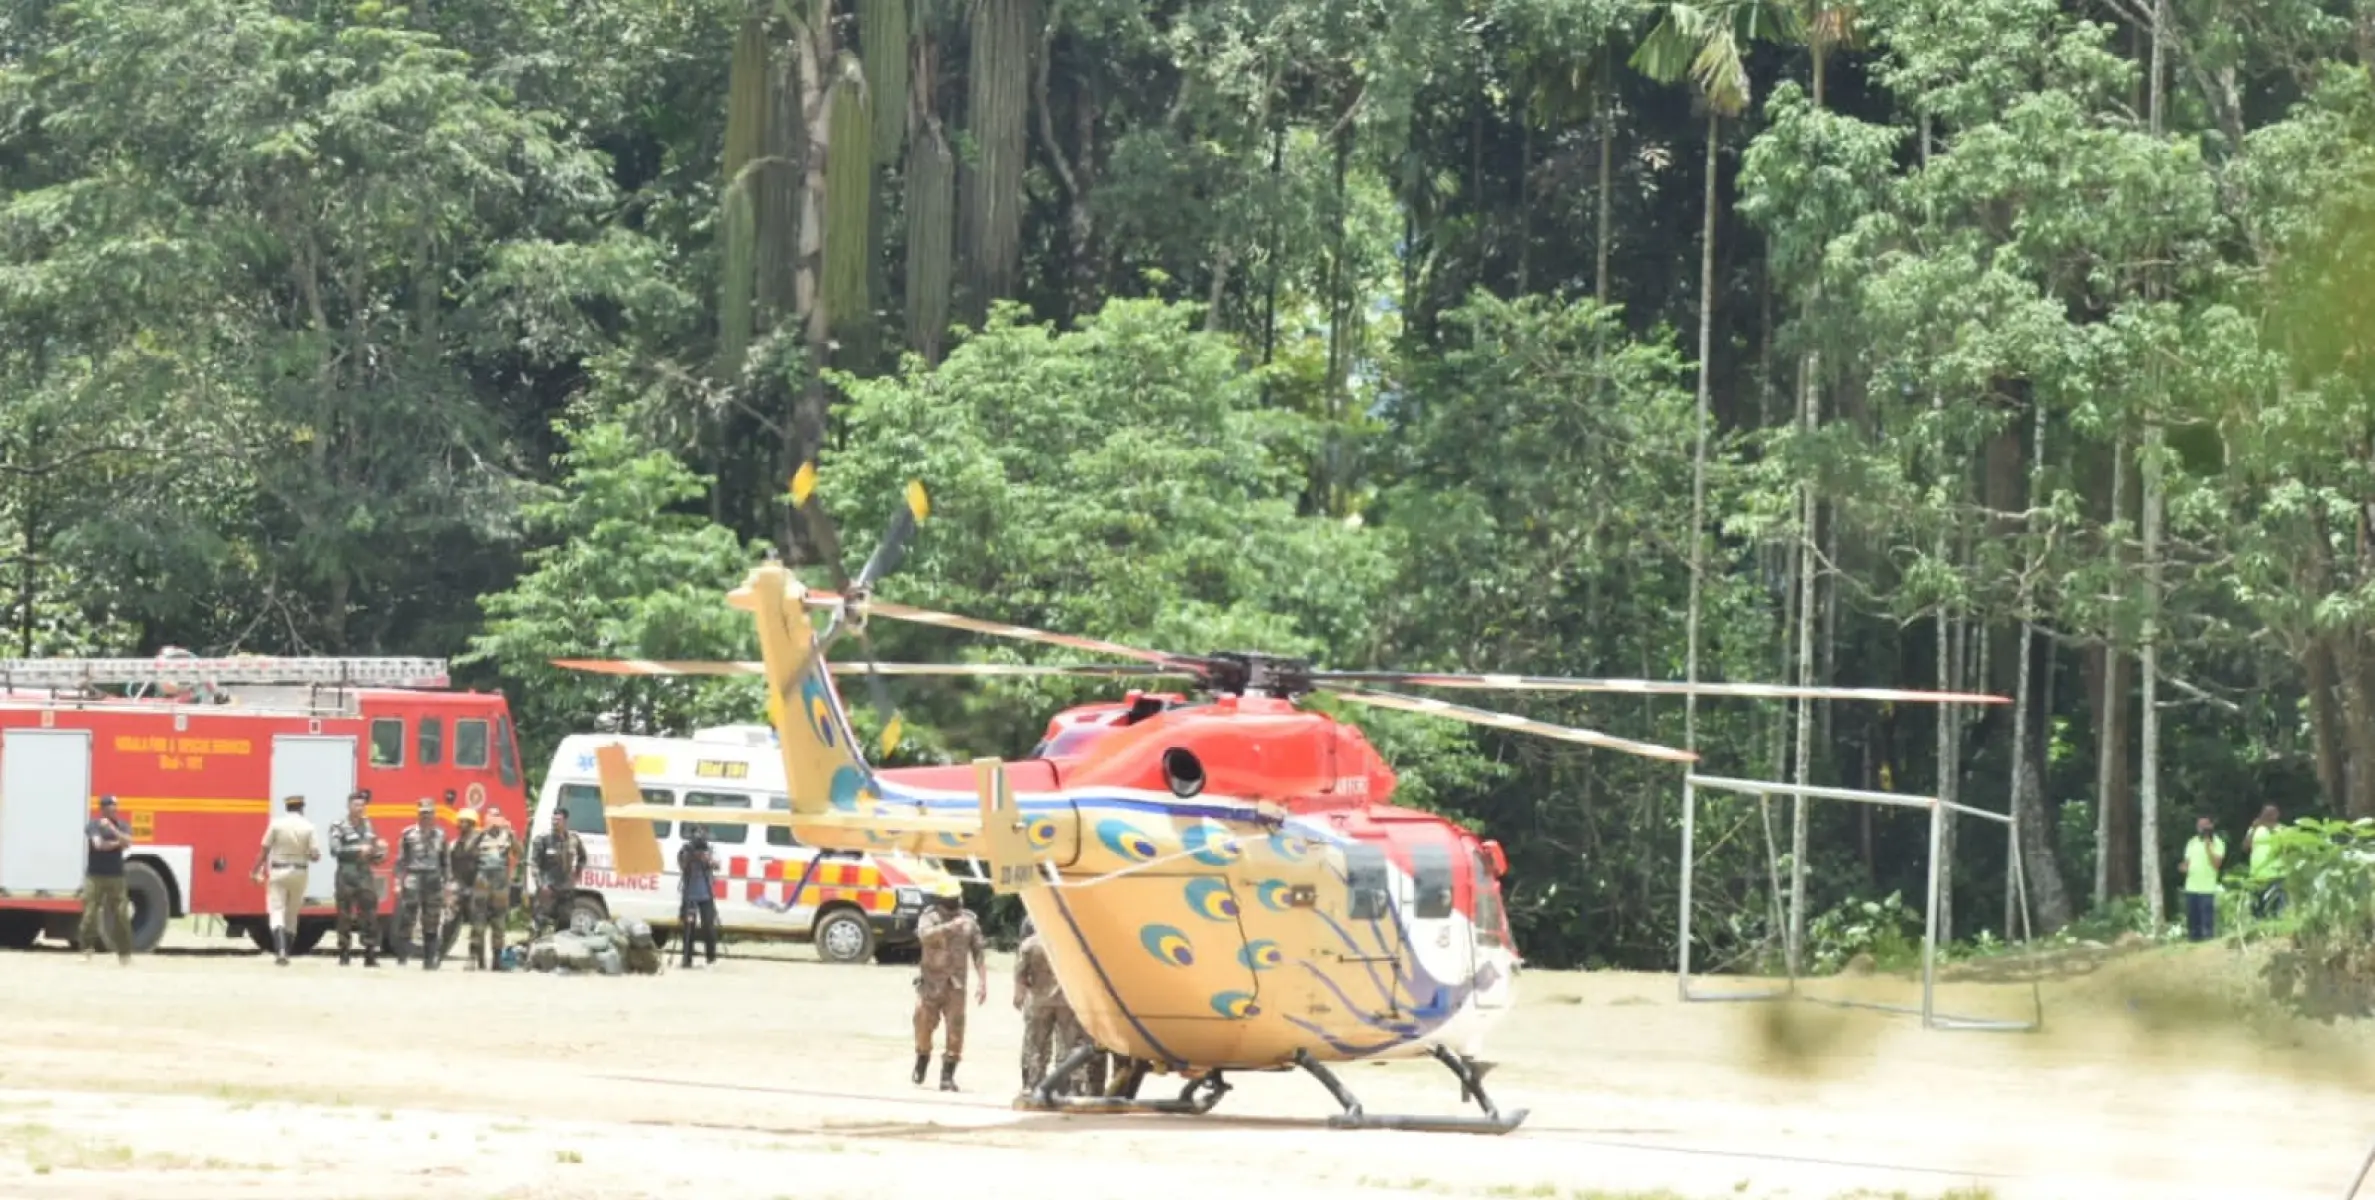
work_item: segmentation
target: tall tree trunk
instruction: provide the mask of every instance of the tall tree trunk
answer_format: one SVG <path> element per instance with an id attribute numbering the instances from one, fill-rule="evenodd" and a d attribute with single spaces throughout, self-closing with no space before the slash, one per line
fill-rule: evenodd
<path id="1" fill-rule="evenodd" d="M 2043 568 L 2038 549 L 2032 548 L 2025 560 L 2018 592 L 2021 615 L 2012 749 L 2013 769 L 2011 808 L 2018 826 L 2018 852 L 2027 869 L 2017 873 L 2024 877 L 2035 916 L 2043 929 L 2058 930 L 2068 925 L 2072 914 L 2053 843 L 2054 829 L 2044 800 L 2038 737 L 2033 736 L 2035 625 L 2032 614 L 2035 602 L 2036 577 Z M 2043 397 L 2032 395 L 2033 424 L 2027 504 L 2031 538 L 2042 536 L 2035 527 L 2045 500 L 2043 491 L 2046 456 L 2046 406 Z M 2015 873 L 2009 853 L 2007 858 L 2006 937 L 2011 938 L 2014 898 L 2010 882 Z"/>
<path id="2" fill-rule="evenodd" d="M 1595 112 L 1598 135 L 1594 293 L 1596 303 L 1605 306 L 1610 302 L 1608 289 L 1612 216 L 1612 153 L 1614 122 L 1611 100 L 1612 90 L 1608 83 L 1613 69 L 1613 51 L 1609 50 L 1596 89 Z M 1710 136 L 1712 141 L 1717 118 L 1710 112 Z M 1711 182 L 1707 192 L 1712 197 L 1714 189 Z"/>
<path id="3" fill-rule="evenodd" d="M 1019 268 L 1027 96 L 1032 40 L 1027 11 L 1029 0 L 973 0 L 970 20 L 971 54 L 966 122 L 979 157 L 964 173 L 963 200 L 964 257 L 967 280 L 961 310 L 968 321 L 979 323 L 991 302 L 1014 295 Z"/>
<path id="4" fill-rule="evenodd" d="M 913 36 L 909 107 L 912 129 L 903 173 L 906 232 L 904 295 L 908 346 L 928 364 L 938 364 L 949 327 L 955 274 L 956 164 L 942 123 L 934 110 L 934 91 L 937 80 L 937 46 L 927 28 Z"/>
<path id="5" fill-rule="evenodd" d="M 1694 455 L 1690 570 L 1686 608 L 1686 672 L 1690 689 L 1685 696 L 1686 748 L 1695 749 L 1698 669 L 1700 658 L 1700 616 L 1704 566 L 1703 536 L 1706 464 L 1711 406 L 1710 367 L 1717 188 L 1717 156 L 1720 117 L 1711 106 L 1708 115 L 1701 257 L 1697 379 L 1695 403 L 1697 428 Z"/>
<path id="6" fill-rule="evenodd" d="M 2128 824 L 2126 752 L 2124 721 L 2125 696 L 2122 684 L 2123 646 L 2116 609 L 2118 590 L 2114 590 L 2114 616 L 2106 623 L 2104 647 L 2088 654 L 2088 684 L 2096 718 L 2097 769 L 2095 855 L 2092 902 L 2099 909 L 2113 896 L 2130 894 L 2119 885 L 2127 874 L 2121 861 L 2122 829 Z M 2114 588 L 2123 590 L 2119 580 L 2123 540 L 2116 534 L 2124 509 L 2125 433 L 2114 438 L 2109 516 L 2105 524 Z"/>
<path id="7" fill-rule="evenodd" d="M 2349 799 L 2349 748 L 2334 656 L 2326 634 L 2308 634 L 2300 656 L 2304 669 L 2318 776 L 2328 808 L 2337 811 L 2345 810 Z"/>
<path id="8" fill-rule="evenodd" d="M 2149 406 L 2142 468 L 2143 542 L 2146 600 L 2140 652 L 2141 714 L 2140 878 L 2146 895 L 2152 928 L 2160 929 L 2166 921 L 2167 880 L 2161 869 L 2159 831 L 2159 615 L 2163 597 L 2161 551 L 2163 500 L 2160 478 L 2162 437 L 2157 390 L 2146 398 Z M 2165 0 L 2154 0 L 2148 85 L 2148 122 L 2154 138 L 2161 134 Z M 2158 370 L 2151 376 L 2157 385 Z"/>

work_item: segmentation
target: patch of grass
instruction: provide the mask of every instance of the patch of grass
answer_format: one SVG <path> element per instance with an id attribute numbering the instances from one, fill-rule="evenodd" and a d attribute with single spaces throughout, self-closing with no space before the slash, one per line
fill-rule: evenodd
<path id="1" fill-rule="evenodd" d="M 564 1164 L 582 1164 L 583 1160 L 582 1156 L 578 1151 L 565 1149 L 554 1152 L 556 1162 Z"/>

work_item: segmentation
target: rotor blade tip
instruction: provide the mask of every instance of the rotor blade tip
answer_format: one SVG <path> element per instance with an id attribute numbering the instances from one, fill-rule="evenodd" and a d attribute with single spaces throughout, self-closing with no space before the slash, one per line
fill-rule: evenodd
<path id="1" fill-rule="evenodd" d="M 911 480 L 906 486 L 904 494 L 907 506 L 914 518 L 919 522 L 928 517 L 930 510 L 929 496 L 920 480 Z"/>
<path id="2" fill-rule="evenodd" d="M 802 464 L 791 480 L 790 491 L 791 498 L 795 506 L 805 506 L 814 490 L 816 482 L 816 467 L 812 461 Z"/>

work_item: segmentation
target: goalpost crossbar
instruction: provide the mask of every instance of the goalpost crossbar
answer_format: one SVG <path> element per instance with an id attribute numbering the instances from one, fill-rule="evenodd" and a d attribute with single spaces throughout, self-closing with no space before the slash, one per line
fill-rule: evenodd
<path id="1" fill-rule="evenodd" d="M 1972 817 L 2002 825 L 2006 833 L 2011 886 L 2014 890 L 2022 940 L 2033 939 L 2020 842 L 2020 826 L 2015 816 L 1927 796 L 1689 774 L 1684 778 L 1678 950 L 1678 990 L 1683 1001 L 1709 1002 L 1801 999 L 1834 1006 L 1919 1015 L 1926 1029 L 2023 1032 L 2042 1028 L 2042 988 L 2031 979 L 2033 1015 L 2029 1020 L 1978 1018 L 1938 1012 L 1935 999 L 1935 963 L 1944 825 L 1950 814 Z M 1799 992 L 1795 964 L 1791 964 L 1786 985 L 1765 990 L 1706 993 L 1693 991 L 1691 972 L 1691 912 L 1693 897 L 1697 795 L 1700 789 L 1763 797 L 1776 795 L 1927 810 L 1930 815 L 1928 868 L 1920 1006 L 1812 997 Z M 1805 863 L 1791 862 L 1792 892 L 1804 875 Z"/>

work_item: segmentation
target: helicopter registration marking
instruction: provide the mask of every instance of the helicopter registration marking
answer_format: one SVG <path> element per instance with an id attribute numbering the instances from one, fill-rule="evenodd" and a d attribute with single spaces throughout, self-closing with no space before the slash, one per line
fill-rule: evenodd
<path id="1" fill-rule="evenodd" d="M 1347 776 L 1338 778 L 1335 782 L 1333 790 L 1339 794 L 1366 794 L 1368 790 L 1368 780 L 1366 776 Z"/>

